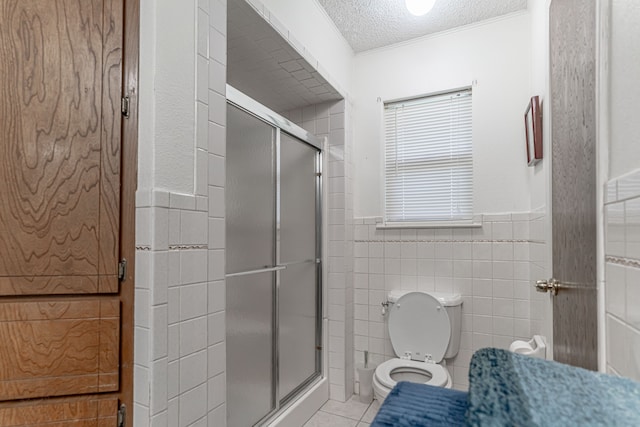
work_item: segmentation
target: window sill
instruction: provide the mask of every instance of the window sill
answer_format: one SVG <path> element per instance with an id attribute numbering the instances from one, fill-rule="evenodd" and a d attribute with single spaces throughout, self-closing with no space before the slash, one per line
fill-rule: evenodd
<path id="1" fill-rule="evenodd" d="M 400 222 L 380 223 L 376 224 L 376 229 L 432 229 L 455 228 L 482 228 L 482 222 L 470 221 L 463 221 L 437 222 L 433 222 Z"/>

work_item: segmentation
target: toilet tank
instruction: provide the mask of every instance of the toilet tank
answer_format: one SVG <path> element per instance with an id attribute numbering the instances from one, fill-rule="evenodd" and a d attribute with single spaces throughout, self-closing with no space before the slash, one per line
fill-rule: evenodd
<path id="1" fill-rule="evenodd" d="M 460 295 L 456 294 L 451 294 L 439 292 L 423 292 L 430 295 L 438 300 L 446 310 L 448 315 L 451 327 L 451 334 L 450 341 L 444 356 L 445 359 L 453 358 L 457 355 L 460 347 L 461 331 L 461 311 L 462 299 Z M 410 292 L 414 292 L 416 291 L 400 290 L 394 290 L 389 293 L 388 298 L 389 302 L 395 303 L 400 297 Z"/>

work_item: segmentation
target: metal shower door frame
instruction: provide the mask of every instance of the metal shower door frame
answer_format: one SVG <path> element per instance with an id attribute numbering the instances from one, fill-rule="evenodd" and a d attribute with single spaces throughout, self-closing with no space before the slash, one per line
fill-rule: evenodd
<path id="1" fill-rule="evenodd" d="M 227 103 L 260 120 L 273 127 L 275 131 L 275 147 L 273 159 L 276 174 L 275 181 L 275 211 L 274 240 L 275 266 L 263 269 L 229 274 L 225 277 L 231 277 L 271 271 L 274 276 L 275 287 L 273 295 L 273 334 L 272 374 L 274 383 L 272 385 L 272 405 L 274 409 L 263 417 L 256 425 L 260 425 L 271 419 L 283 409 L 291 405 L 303 390 L 309 388 L 322 378 L 322 309 L 323 305 L 322 276 L 322 167 L 323 161 L 322 140 L 227 84 L 226 89 Z M 281 218 L 280 220 L 281 179 L 280 156 L 282 132 L 316 150 L 315 160 L 316 192 L 315 220 L 316 224 L 315 234 L 316 238 L 315 259 L 291 263 L 291 265 L 312 261 L 316 263 L 316 326 L 315 335 L 316 349 L 315 372 L 286 396 L 279 400 L 279 376 L 280 372 L 279 360 L 279 295 L 281 270 L 286 269 L 286 265 L 282 265 L 280 255 L 281 250 L 280 243 Z"/>

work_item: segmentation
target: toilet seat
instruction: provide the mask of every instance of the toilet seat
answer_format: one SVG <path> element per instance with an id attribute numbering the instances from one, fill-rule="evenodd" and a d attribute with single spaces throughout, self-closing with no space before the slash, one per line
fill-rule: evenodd
<path id="1" fill-rule="evenodd" d="M 451 335 L 451 323 L 446 310 L 437 298 L 422 292 L 409 292 L 398 299 L 389 310 L 388 327 L 389 335 L 395 354 L 400 357 L 408 358 L 420 362 L 428 360 L 438 364 L 442 361 L 448 347 Z"/>
<path id="2" fill-rule="evenodd" d="M 398 369 L 406 368 L 421 371 L 431 376 L 431 379 L 423 384 L 435 386 L 444 387 L 449 383 L 449 375 L 446 369 L 442 366 L 438 364 L 395 358 L 382 363 L 375 369 L 375 377 L 380 384 L 389 389 L 391 389 L 398 383 L 390 376 Z"/>

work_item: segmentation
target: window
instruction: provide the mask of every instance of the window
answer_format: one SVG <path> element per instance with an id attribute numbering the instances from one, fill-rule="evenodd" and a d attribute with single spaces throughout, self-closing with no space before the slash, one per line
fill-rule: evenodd
<path id="1" fill-rule="evenodd" d="M 385 104 L 384 111 L 385 142 L 385 224 L 402 223 L 446 221 L 471 221 L 473 213 L 473 183 L 471 89 L 457 91 Z"/>

